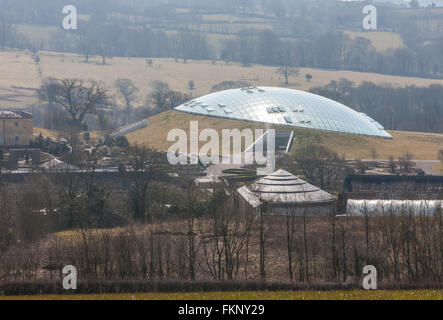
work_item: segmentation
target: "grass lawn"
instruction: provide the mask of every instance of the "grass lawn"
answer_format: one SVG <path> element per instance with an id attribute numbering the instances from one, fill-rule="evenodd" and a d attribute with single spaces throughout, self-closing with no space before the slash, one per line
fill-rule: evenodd
<path id="1" fill-rule="evenodd" d="M 433 166 L 433 170 L 437 171 L 438 172 L 443 173 L 443 163 L 438 163 Z"/>
<path id="2" fill-rule="evenodd" d="M 441 290 L 378 290 L 372 291 L 354 290 L 348 291 L 255 291 L 233 292 L 202 292 L 180 293 L 137 293 L 111 294 L 47 295 L 17 296 L 0 296 L 0 300 L 105 300 L 443 300 L 443 295 Z"/>
<path id="3" fill-rule="evenodd" d="M 322 131 L 311 131 L 319 134 L 324 145 L 335 151 L 340 155 L 344 154 L 346 158 L 365 159 L 371 159 L 371 148 L 377 149 L 377 159 L 387 159 L 392 155 L 395 159 L 403 155 L 406 151 L 410 151 L 413 155 L 413 159 L 433 160 L 437 159 L 437 151 L 443 144 L 443 134 L 435 134 L 397 131 L 389 131 L 394 139 L 385 139 Z M 218 118 L 193 115 L 175 111 L 168 111 L 149 118 L 149 125 L 146 127 L 133 132 L 126 135 L 130 143 L 142 145 L 143 144 L 152 148 L 166 151 L 175 142 L 168 142 L 167 137 L 168 133 L 171 129 L 180 128 L 189 133 L 189 124 L 191 120 L 198 120 L 199 130 L 207 128 L 212 128 L 218 130 L 221 137 L 221 129 L 228 129 L 237 128 L 241 130 L 245 128 L 264 128 L 268 125 L 242 121 L 222 119 Z M 294 129 L 296 135 L 298 130 L 307 130 L 305 129 Z"/>

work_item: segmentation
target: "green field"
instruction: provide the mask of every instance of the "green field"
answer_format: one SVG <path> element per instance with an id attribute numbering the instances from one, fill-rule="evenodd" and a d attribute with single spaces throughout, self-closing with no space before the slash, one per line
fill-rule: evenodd
<path id="1" fill-rule="evenodd" d="M 43 295 L 21 296 L 0 296 L 0 300 L 443 300 L 443 294 L 441 290 L 378 290 L 372 291 L 354 290 L 348 291 L 255 291 L 233 292 L 203 292 L 181 293 L 135 293 L 113 294 L 97 294 Z"/>

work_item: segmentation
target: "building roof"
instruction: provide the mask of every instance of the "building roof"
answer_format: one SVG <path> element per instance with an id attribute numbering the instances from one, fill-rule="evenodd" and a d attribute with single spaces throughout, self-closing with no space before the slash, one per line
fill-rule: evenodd
<path id="1" fill-rule="evenodd" d="M 290 204 L 296 204 L 328 203 L 336 200 L 334 196 L 312 185 L 284 170 L 280 169 L 269 175 L 260 179 L 249 187 L 244 186 L 238 190 L 239 194 L 254 208 L 264 201 L 271 203 Z"/>
<path id="2" fill-rule="evenodd" d="M 232 119 L 258 122 L 304 128 L 332 131 L 385 138 L 392 138 L 390 134 L 384 130 L 383 126 L 365 114 L 356 111 L 340 103 L 324 97 L 303 91 L 285 88 L 269 87 L 248 87 L 239 89 L 230 89 L 209 94 L 192 100 L 176 107 L 175 110 L 194 114 Z"/>
<path id="3" fill-rule="evenodd" d="M 28 112 L 22 111 L 5 110 L 1 110 L 0 108 L 0 119 L 27 119 L 32 118 L 32 114 Z"/>
<path id="4" fill-rule="evenodd" d="M 51 171 L 51 170 L 55 171 L 60 170 L 73 170 L 78 169 L 78 168 L 72 165 L 55 158 L 54 158 L 40 165 L 40 167 L 44 168 L 47 170 Z"/>

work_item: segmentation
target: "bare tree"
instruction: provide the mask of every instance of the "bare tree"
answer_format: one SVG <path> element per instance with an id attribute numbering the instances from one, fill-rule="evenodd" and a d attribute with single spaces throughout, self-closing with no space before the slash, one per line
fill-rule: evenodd
<path id="1" fill-rule="evenodd" d="M 389 156 L 389 165 L 391 173 L 395 173 L 396 168 L 396 164 L 393 156 Z"/>
<path id="2" fill-rule="evenodd" d="M 372 158 L 375 165 L 376 158 L 377 160 L 378 153 L 376 148 L 372 148 L 370 152 Z"/>
<path id="3" fill-rule="evenodd" d="M 406 172 L 409 172 L 412 164 L 411 163 L 412 157 L 413 159 L 413 154 L 407 151 L 408 152 L 405 152 L 403 156 L 398 158 L 400 167 Z"/>
<path id="4" fill-rule="evenodd" d="M 341 187 L 345 174 L 346 164 L 344 156 L 340 157 L 335 153 L 320 145 L 312 144 L 299 147 L 294 158 L 298 167 L 309 182 L 321 188 L 321 189 L 334 190 Z"/>
<path id="5" fill-rule="evenodd" d="M 131 168 L 130 174 L 132 182 L 130 192 L 134 220 L 142 221 L 151 220 L 151 216 L 147 215 L 148 201 L 147 193 L 150 183 L 155 179 L 166 178 L 168 165 L 162 154 L 154 150 L 149 149 L 144 146 L 140 147 L 136 145 L 128 149 L 128 153 L 123 160 L 127 160 Z"/>
<path id="6" fill-rule="evenodd" d="M 128 79 L 124 79 L 118 78 L 115 82 L 116 87 L 118 88 L 125 101 L 126 107 L 126 124 L 130 123 L 131 104 L 136 98 L 136 94 L 139 90 L 134 84 L 132 80 Z"/>
<path id="7" fill-rule="evenodd" d="M 285 223 L 286 229 L 287 251 L 288 259 L 288 269 L 290 281 L 293 281 L 294 277 L 295 266 L 294 255 L 294 237 L 296 229 L 295 216 L 287 206 L 285 209 L 286 215 L 286 219 Z"/>
<path id="8" fill-rule="evenodd" d="M 439 159 L 442 163 L 443 165 L 443 149 L 442 149 L 438 151 L 438 156 L 437 154 L 438 161 Z"/>
<path id="9" fill-rule="evenodd" d="M 285 80 L 284 84 L 287 85 L 289 84 L 289 77 L 292 76 L 296 76 L 299 74 L 300 70 L 286 65 L 278 68 L 276 71 L 277 74 L 281 74 L 284 78 Z"/>
<path id="10" fill-rule="evenodd" d="M 146 99 L 146 104 L 149 108 L 149 106 L 155 110 L 155 112 L 160 112 L 168 110 L 175 107 L 191 98 L 191 96 L 189 95 L 174 91 L 170 89 L 168 84 L 164 82 L 155 80 L 150 82 L 150 86 L 153 88 L 153 92 L 148 95 Z"/>
<path id="11" fill-rule="evenodd" d="M 193 80 L 189 80 L 188 85 L 188 87 L 191 92 L 192 94 L 192 92 L 195 88 L 195 84 Z"/>
<path id="12" fill-rule="evenodd" d="M 39 96 L 40 100 L 54 103 L 62 106 L 68 113 L 71 118 L 73 126 L 79 129 L 82 127 L 86 114 L 95 114 L 98 107 L 105 105 L 108 101 L 107 90 L 103 83 L 92 80 L 85 81 L 78 79 L 67 79 L 57 80 L 53 79 L 50 81 L 45 81 L 39 90 Z"/>

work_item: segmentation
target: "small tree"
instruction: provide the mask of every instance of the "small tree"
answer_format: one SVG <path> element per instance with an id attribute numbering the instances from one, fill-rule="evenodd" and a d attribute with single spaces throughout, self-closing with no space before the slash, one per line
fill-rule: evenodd
<path id="1" fill-rule="evenodd" d="M 126 123 L 129 123 L 130 119 L 131 108 L 131 104 L 136 98 L 136 94 L 139 90 L 134 84 L 132 80 L 128 79 L 117 79 L 115 83 L 116 86 L 119 90 L 125 101 L 126 107 Z"/>
<path id="2" fill-rule="evenodd" d="M 276 71 L 276 73 L 279 74 L 283 75 L 283 76 L 285 80 L 285 85 L 288 85 L 289 81 L 289 77 L 293 75 L 296 76 L 299 74 L 299 70 L 295 68 L 290 67 L 286 65 L 279 67 Z"/>
<path id="3" fill-rule="evenodd" d="M 389 165 L 391 173 L 395 173 L 396 168 L 396 164 L 393 156 L 389 156 Z"/>
<path id="4" fill-rule="evenodd" d="M 440 160 L 442 163 L 443 165 L 443 149 L 439 150 L 437 157 L 439 161 Z"/>
<path id="5" fill-rule="evenodd" d="M 372 148 L 370 152 L 371 154 L 371 156 L 373 160 L 373 161 L 375 165 L 376 158 L 377 160 L 378 153 L 376 149 L 377 148 Z"/>
<path id="6" fill-rule="evenodd" d="M 309 73 L 307 73 L 306 75 L 305 73 L 305 77 L 308 83 L 309 82 L 311 81 L 313 76 Z"/>
<path id="7" fill-rule="evenodd" d="M 188 87 L 191 92 L 195 89 L 195 85 L 193 80 L 189 80 L 188 85 Z"/>
<path id="8" fill-rule="evenodd" d="M 404 172 L 409 172 L 411 167 L 411 162 L 413 155 L 413 154 L 409 152 L 405 152 L 403 156 L 398 158 L 400 166 Z"/>

